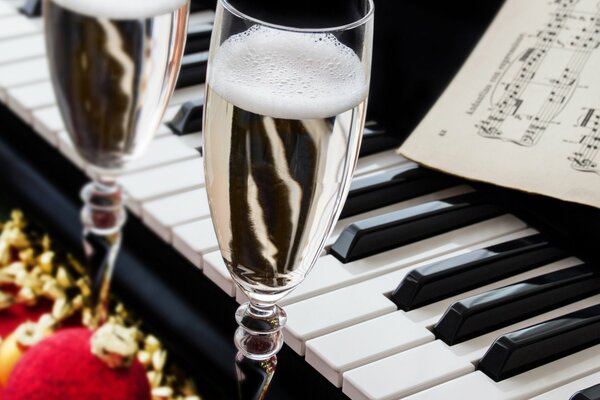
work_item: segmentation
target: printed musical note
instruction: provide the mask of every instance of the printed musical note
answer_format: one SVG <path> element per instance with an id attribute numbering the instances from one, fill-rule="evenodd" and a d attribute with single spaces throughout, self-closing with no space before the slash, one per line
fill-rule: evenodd
<path id="1" fill-rule="evenodd" d="M 580 148 L 571 155 L 568 159 L 571 163 L 571 166 L 574 170 L 584 172 L 592 172 L 600 175 L 600 171 L 596 159 L 598 155 L 600 147 L 600 115 L 596 109 L 589 109 L 581 119 L 580 127 L 585 130 L 579 141 Z"/>
<path id="2" fill-rule="evenodd" d="M 535 36 L 535 43 L 521 54 L 504 73 L 503 77 L 496 87 L 491 99 L 492 105 L 490 114 L 478 124 L 478 134 L 483 137 L 497 139 L 527 147 L 536 145 L 567 104 L 578 88 L 580 76 L 593 52 L 600 44 L 600 7 L 590 11 L 589 2 L 582 0 L 560 0 L 555 2 L 555 10 L 550 13 L 550 19 Z"/>
<path id="3" fill-rule="evenodd" d="M 402 146 L 400 153 L 410 159 L 430 167 L 468 178 L 590 205 L 600 208 L 600 0 L 506 0 L 498 15 L 460 71 L 432 109 Z"/>

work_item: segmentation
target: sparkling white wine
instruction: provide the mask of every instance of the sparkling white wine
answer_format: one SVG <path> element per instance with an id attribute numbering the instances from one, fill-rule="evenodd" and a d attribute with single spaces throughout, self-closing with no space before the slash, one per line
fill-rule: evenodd
<path id="1" fill-rule="evenodd" d="M 268 28 L 254 27 L 244 33 L 231 37 L 218 49 L 210 63 L 205 120 L 205 171 L 213 221 L 223 257 L 234 279 L 257 300 L 275 301 L 301 282 L 318 257 L 340 211 L 357 157 L 364 120 L 368 83 L 366 73 L 358 57 L 332 35 L 274 31 Z"/>
<path id="2" fill-rule="evenodd" d="M 187 14 L 187 0 L 45 0 L 45 26 L 49 63 L 57 100 L 68 131 L 80 155 L 91 164 L 101 169 L 112 170 L 120 168 L 128 161 L 140 155 L 151 140 L 160 122 L 176 80 L 184 45 Z"/>

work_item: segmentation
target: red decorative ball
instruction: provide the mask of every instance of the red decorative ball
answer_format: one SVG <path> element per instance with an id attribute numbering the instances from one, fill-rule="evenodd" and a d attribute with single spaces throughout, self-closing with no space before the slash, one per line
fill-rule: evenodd
<path id="1" fill-rule="evenodd" d="M 90 352 L 90 340 L 92 332 L 84 328 L 62 329 L 25 353 L 13 371 L 6 387 L 2 393 L 2 400 L 79 400 L 83 399 L 106 400 L 150 400 L 151 396 L 149 383 L 143 366 L 136 360 L 129 369 L 111 369 Z"/>

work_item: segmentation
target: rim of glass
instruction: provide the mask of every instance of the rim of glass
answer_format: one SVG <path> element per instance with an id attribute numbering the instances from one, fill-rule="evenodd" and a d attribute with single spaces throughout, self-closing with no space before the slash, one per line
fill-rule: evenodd
<path id="1" fill-rule="evenodd" d="M 360 19 L 344 25 L 324 28 L 299 28 L 276 24 L 270 23 L 251 16 L 240 11 L 228 2 L 228 0 L 219 0 L 220 4 L 231 13 L 238 17 L 270 28 L 294 32 L 299 32 L 324 33 L 349 30 L 363 25 L 373 17 L 375 6 L 373 0 L 366 0 L 369 7 L 368 12 Z"/>

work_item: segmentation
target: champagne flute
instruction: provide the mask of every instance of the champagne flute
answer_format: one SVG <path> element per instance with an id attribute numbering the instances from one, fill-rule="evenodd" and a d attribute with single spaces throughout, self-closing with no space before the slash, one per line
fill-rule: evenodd
<path id="1" fill-rule="evenodd" d="M 372 0 L 306 0 L 302 2 L 219 0 L 209 58 L 204 129 L 205 176 L 212 218 L 223 259 L 236 284 L 251 300 L 236 311 L 239 327 L 234 335 L 238 351 L 238 378 L 243 379 L 240 366 L 254 360 L 264 371 L 263 387 L 267 387 L 275 369 L 276 355 L 283 343 L 282 329 L 286 320 L 285 312 L 275 303 L 300 284 L 317 260 L 342 209 L 357 159 L 364 125 L 370 73 L 374 6 Z"/>
<path id="2" fill-rule="evenodd" d="M 115 259 L 121 242 L 121 230 L 126 218 L 123 202 L 123 192 L 115 179 L 126 164 L 141 155 L 150 142 L 159 125 L 175 86 L 184 49 L 189 8 L 188 0 L 44 0 L 46 45 L 52 80 L 59 108 L 71 139 L 79 155 L 93 167 L 93 182 L 83 188 L 82 197 L 85 203 L 82 212 L 84 246 L 92 279 L 91 312 L 89 327 L 98 328 L 106 322 L 110 281 Z"/>

